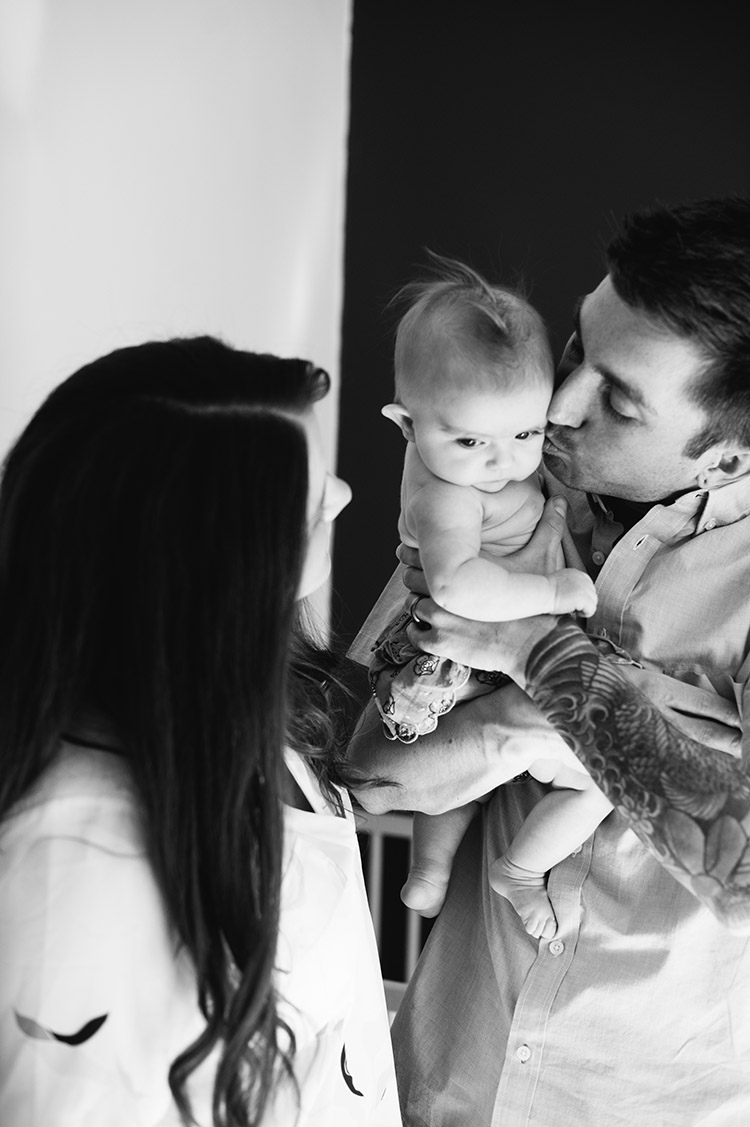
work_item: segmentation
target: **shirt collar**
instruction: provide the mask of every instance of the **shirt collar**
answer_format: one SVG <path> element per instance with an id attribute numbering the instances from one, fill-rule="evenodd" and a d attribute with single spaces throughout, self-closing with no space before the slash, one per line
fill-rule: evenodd
<path id="1" fill-rule="evenodd" d="M 708 528 L 732 524 L 750 515 L 750 473 L 704 492 L 705 502 L 699 521 L 698 532 Z"/>
<path id="2" fill-rule="evenodd" d="M 750 514 L 750 472 L 730 481 L 707 490 L 703 489 L 692 490 L 679 496 L 670 502 L 656 502 L 652 508 L 659 506 L 670 512 L 681 512 L 687 517 L 694 516 L 696 520 L 695 534 L 717 527 L 732 524 Z M 605 501 L 598 495 L 593 493 L 587 495 L 592 510 L 609 516 L 609 509 Z M 644 509 L 645 516 L 650 509 Z"/>

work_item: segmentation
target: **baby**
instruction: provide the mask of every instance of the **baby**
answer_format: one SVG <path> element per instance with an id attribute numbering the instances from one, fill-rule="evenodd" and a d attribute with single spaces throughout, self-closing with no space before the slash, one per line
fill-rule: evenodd
<path id="1" fill-rule="evenodd" d="M 432 598 L 446 610 L 473 620 L 500 621 L 542 614 L 594 613 L 597 598 L 591 579 L 581 571 L 564 568 L 546 576 L 508 570 L 502 560 L 528 543 L 544 507 L 538 471 L 548 408 L 553 388 L 553 361 L 542 319 L 526 301 L 506 288 L 490 285 L 467 265 L 435 256 L 441 272 L 433 281 L 406 286 L 408 307 L 397 328 L 395 352 L 395 401 L 382 409 L 400 428 L 407 442 L 401 494 L 400 539 L 418 550 Z M 546 890 L 545 872 L 588 838 L 611 807 L 586 772 L 540 756 L 529 768 L 530 775 L 552 787 L 531 813 L 504 856 L 493 862 L 490 873 L 491 886 L 512 903 L 530 934 L 549 939 L 558 926 Z M 388 737 L 408 743 L 436 727 L 439 717 L 460 700 L 493 690 L 505 677 L 500 673 L 473 670 L 415 649 L 405 634 L 410 612 L 402 612 L 376 641 L 369 679 Z M 406 905 L 426 916 L 436 915 L 443 903 L 455 851 L 476 808 L 476 803 L 437 816 L 415 815 L 411 872 L 401 894 Z"/>

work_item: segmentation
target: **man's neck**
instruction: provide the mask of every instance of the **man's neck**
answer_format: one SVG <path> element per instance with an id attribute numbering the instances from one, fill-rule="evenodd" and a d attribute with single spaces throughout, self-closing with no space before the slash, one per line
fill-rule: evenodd
<path id="1" fill-rule="evenodd" d="M 656 504 L 668 505 L 674 502 L 680 494 L 679 492 L 668 497 L 650 501 L 638 501 L 614 497 L 601 494 L 597 495 L 605 509 L 612 514 L 613 518 L 627 530 L 634 526 Z"/>

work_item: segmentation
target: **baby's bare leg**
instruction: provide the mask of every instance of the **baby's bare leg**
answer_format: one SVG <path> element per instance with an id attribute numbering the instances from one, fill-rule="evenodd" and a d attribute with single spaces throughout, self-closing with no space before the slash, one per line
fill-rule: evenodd
<path id="1" fill-rule="evenodd" d="M 535 778 L 556 788 L 545 795 L 531 811 L 505 854 L 491 864 L 489 877 L 493 889 L 511 901 L 530 935 L 551 939 L 557 929 L 557 923 L 546 889 L 546 872 L 566 857 L 591 835 L 612 807 L 588 774 L 552 760 L 533 761 L 529 771 Z"/>
<path id="2" fill-rule="evenodd" d="M 437 815 L 415 814 L 413 821 L 412 856 L 409 876 L 401 891 L 401 898 L 406 906 L 426 917 L 432 917 L 438 914 L 444 902 L 455 854 L 467 828 L 479 804 L 475 802 Z"/>

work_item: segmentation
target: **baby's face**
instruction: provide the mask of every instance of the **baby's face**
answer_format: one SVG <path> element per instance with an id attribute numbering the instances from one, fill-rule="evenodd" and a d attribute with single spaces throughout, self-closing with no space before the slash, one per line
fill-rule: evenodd
<path id="1" fill-rule="evenodd" d="M 545 379 L 534 379 L 524 386 L 502 393 L 466 388 L 449 397 L 443 395 L 434 403 L 419 403 L 410 412 L 413 423 L 415 444 L 422 460 L 431 472 L 443 480 L 461 486 L 472 486 L 486 492 L 498 492 L 510 481 L 520 481 L 529 477 L 540 464 L 548 408 L 553 388 Z"/>

